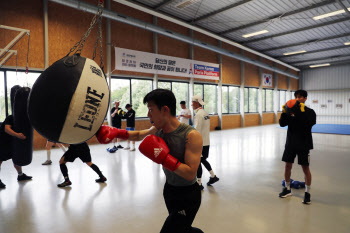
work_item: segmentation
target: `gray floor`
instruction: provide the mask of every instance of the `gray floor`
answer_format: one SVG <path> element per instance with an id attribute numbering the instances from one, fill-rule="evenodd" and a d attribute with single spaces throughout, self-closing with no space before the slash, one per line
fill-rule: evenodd
<path id="1" fill-rule="evenodd" d="M 275 125 L 211 132 L 210 161 L 220 181 L 212 187 L 206 187 L 202 194 L 202 205 L 193 224 L 207 233 L 241 232 L 246 233 L 261 232 L 278 233 L 298 232 L 317 233 L 328 232 L 341 233 L 350 232 L 350 187 L 349 183 L 350 167 L 350 136 L 313 134 L 315 149 L 311 154 L 311 169 L 313 177 L 312 192 L 312 203 L 309 207 L 301 203 L 304 190 L 293 190 L 293 196 L 287 199 L 281 199 L 277 197 L 281 189 L 281 181 L 283 177 L 283 164 L 280 160 L 285 140 L 286 130 L 277 128 Z M 0 191 L 0 233 L 33 232 L 47 233 L 72 232 L 158 233 L 167 214 L 162 195 L 164 176 L 159 165 L 153 163 L 138 152 L 120 151 L 114 154 L 107 153 L 104 145 L 93 145 L 91 148 L 93 160 L 105 174 L 108 179 L 106 184 L 95 184 L 96 174 L 79 160 L 72 164 L 68 164 L 69 172 L 73 184 L 70 188 L 62 189 L 57 188 L 56 184 L 62 181 L 58 163 L 59 158 L 62 154 L 60 149 L 54 149 L 52 153 L 54 164 L 50 166 L 41 166 L 46 156 L 46 151 L 35 151 L 32 164 L 24 168 L 24 172 L 34 177 L 32 181 L 21 183 L 16 182 L 16 173 L 10 161 L 3 163 L 0 176 L 7 188 Z M 304 180 L 300 166 L 294 166 L 291 177 L 296 180 Z M 205 171 L 203 179 L 206 183 L 209 178 L 209 174 Z"/>

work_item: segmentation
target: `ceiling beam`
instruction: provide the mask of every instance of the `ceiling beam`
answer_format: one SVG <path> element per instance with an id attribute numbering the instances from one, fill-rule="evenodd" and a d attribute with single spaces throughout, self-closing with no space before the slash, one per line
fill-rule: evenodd
<path id="1" fill-rule="evenodd" d="M 341 0 L 337 0 L 338 4 L 341 5 L 341 6 L 345 11 L 347 13 L 348 17 L 350 17 L 350 13 L 346 6 L 343 4 Z"/>
<path id="2" fill-rule="evenodd" d="M 319 24 L 313 25 L 306 27 L 293 30 L 269 36 L 259 38 L 250 40 L 243 42 L 243 44 L 247 44 L 264 40 L 271 39 L 277 37 L 283 36 L 295 33 L 309 30 L 322 27 L 327 26 L 334 24 L 343 22 L 348 21 L 350 20 L 348 17 L 347 17 L 336 20 L 327 22 Z"/>
<path id="3" fill-rule="evenodd" d="M 278 50 L 286 48 L 310 44 L 324 41 L 329 40 L 345 37 L 350 36 L 350 32 L 348 33 L 346 33 L 330 37 L 326 37 L 324 38 L 311 40 L 287 45 L 270 48 L 262 50 L 259 51 L 264 53 L 271 51 Z"/>
<path id="4" fill-rule="evenodd" d="M 281 16 L 281 14 L 277 15 L 275 15 L 258 21 L 247 24 L 238 27 L 232 28 L 218 33 L 221 35 L 227 34 L 232 32 L 240 30 L 251 27 L 265 23 L 269 21 L 276 20 L 280 18 Z M 311 6 L 299 9 L 282 14 L 282 18 L 290 16 L 304 12 L 317 8 L 330 4 L 334 3 L 337 1 L 335 0 L 328 0 L 315 4 L 311 5 Z"/>
<path id="5" fill-rule="evenodd" d="M 344 46 L 339 46 L 327 48 L 315 50 L 309 51 L 303 53 L 287 55 L 275 57 L 276 59 L 287 58 L 297 56 L 302 56 L 302 55 L 315 53 L 328 51 L 340 49 L 350 49 L 350 46 L 342 45 Z"/>
<path id="6" fill-rule="evenodd" d="M 212 12 L 196 18 L 188 22 L 190 23 L 194 23 L 194 24 L 198 22 L 211 17 L 218 14 L 228 10 L 230 10 L 234 8 L 244 4 L 253 1 L 251 0 L 244 0 L 234 3 L 222 8 Z"/>
<path id="7" fill-rule="evenodd" d="M 288 63 L 291 64 L 297 64 L 310 62 L 311 63 L 315 61 L 320 61 L 334 59 L 348 57 L 350 57 L 350 55 L 348 54 L 344 55 L 342 55 L 334 56 L 326 57 L 314 59 L 302 60 L 291 62 Z"/>
<path id="8" fill-rule="evenodd" d="M 159 10 L 163 7 L 173 2 L 174 1 L 176 0 L 164 0 L 164 1 L 160 3 L 154 7 L 154 10 Z"/>

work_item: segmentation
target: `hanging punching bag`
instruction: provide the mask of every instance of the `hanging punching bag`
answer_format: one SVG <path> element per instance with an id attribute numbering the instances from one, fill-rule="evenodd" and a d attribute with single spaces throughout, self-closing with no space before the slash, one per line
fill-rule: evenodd
<path id="1" fill-rule="evenodd" d="M 76 54 L 76 55 L 65 57 L 57 61 L 43 72 L 38 78 L 34 84 L 28 100 L 28 112 L 29 118 L 33 126 L 39 133 L 50 141 L 71 144 L 75 144 L 83 142 L 93 137 L 102 124 L 107 113 L 109 101 L 109 90 L 104 73 L 100 67 L 92 60 Z"/>
<path id="2" fill-rule="evenodd" d="M 15 95 L 17 91 L 17 90 L 21 88 L 21 86 L 17 85 L 16 85 L 12 87 L 10 91 L 11 105 L 11 110 L 13 115 L 14 110 L 13 108 Z"/>
<path id="3" fill-rule="evenodd" d="M 32 160 L 33 148 L 33 129 L 29 120 L 27 112 L 27 102 L 30 91 L 30 88 L 26 87 L 21 87 L 23 88 L 18 89 L 15 95 L 14 102 L 14 110 L 13 115 L 14 119 L 13 128 L 15 132 L 19 133 L 23 133 L 27 138 L 23 140 L 15 137 L 13 137 L 12 149 L 13 153 L 13 163 L 20 166 L 25 166 L 30 164 Z"/>

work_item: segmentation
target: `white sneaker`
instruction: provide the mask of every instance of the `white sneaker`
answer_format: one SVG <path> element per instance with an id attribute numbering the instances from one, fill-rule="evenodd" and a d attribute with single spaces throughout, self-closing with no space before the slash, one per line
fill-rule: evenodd
<path id="1" fill-rule="evenodd" d="M 135 151 L 135 148 L 131 148 L 130 151 Z"/>
<path id="2" fill-rule="evenodd" d="M 43 163 L 41 164 L 44 165 L 51 165 L 52 163 L 52 161 L 51 160 L 47 160 Z"/>
<path id="3" fill-rule="evenodd" d="M 129 150 L 130 149 L 129 145 L 128 147 L 125 147 L 124 150 Z"/>

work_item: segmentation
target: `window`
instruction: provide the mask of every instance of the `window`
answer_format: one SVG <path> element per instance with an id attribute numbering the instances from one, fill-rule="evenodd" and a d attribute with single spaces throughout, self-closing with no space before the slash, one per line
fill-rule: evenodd
<path id="1" fill-rule="evenodd" d="M 203 100 L 204 100 L 205 104 L 203 107 L 208 113 L 209 114 L 217 114 L 217 85 L 209 84 L 194 84 L 194 95 L 197 95 L 202 96 Z"/>
<path id="2" fill-rule="evenodd" d="M 273 110 L 273 90 L 271 89 L 263 89 L 262 95 L 263 107 L 263 112 L 272 112 Z"/>
<path id="3" fill-rule="evenodd" d="M 279 111 L 282 111 L 282 104 L 283 106 L 286 102 L 286 91 L 282 90 L 280 90 L 278 91 L 279 95 Z"/>
<path id="4" fill-rule="evenodd" d="M 222 86 L 222 113 L 225 114 L 229 113 L 229 90 L 228 92 L 229 86 Z"/>
<path id="5" fill-rule="evenodd" d="M 295 95 L 295 91 L 291 91 L 291 98 L 294 99 L 295 98 L 294 93 Z"/>
<path id="6" fill-rule="evenodd" d="M 111 106 L 114 107 L 113 101 L 116 99 L 120 100 L 120 108 L 124 108 L 126 104 L 131 103 L 130 98 L 130 79 L 116 79 L 112 78 L 111 81 L 111 96 L 110 103 L 111 101 Z"/>
<path id="7" fill-rule="evenodd" d="M 29 72 L 27 75 L 25 72 L 7 71 L 6 72 L 7 79 L 7 83 L 8 109 L 8 114 L 11 115 L 12 113 L 10 99 L 11 101 L 10 93 L 11 95 L 11 88 L 16 85 L 20 85 L 22 87 L 28 87 L 32 88 L 33 85 L 41 73 L 35 72 Z"/>
<path id="8" fill-rule="evenodd" d="M 182 101 L 186 101 L 186 105 L 188 109 L 190 109 L 191 103 L 189 103 L 189 85 L 188 83 L 176 82 L 172 82 L 172 91 L 174 94 L 176 98 L 177 103 L 176 106 L 176 110 L 177 114 L 180 114 L 181 109 L 180 102 Z"/>
<path id="9" fill-rule="evenodd" d="M 148 110 L 147 106 L 143 103 L 143 99 L 152 89 L 153 81 L 151 80 L 131 79 L 131 101 L 134 109 L 136 113 L 135 116 L 138 117 L 147 117 Z"/>
<path id="10" fill-rule="evenodd" d="M 245 88 L 244 93 L 245 102 L 244 100 L 245 107 L 244 105 L 244 111 L 248 113 L 254 113 L 258 112 L 258 88 Z"/>
<path id="11" fill-rule="evenodd" d="M 208 113 L 209 114 L 217 114 L 217 85 L 208 85 L 204 84 L 204 99 L 203 99 L 205 103 L 204 108 Z"/>
<path id="12" fill-rule="evenodd" d="M 239 113 L 240 109 L 240 89 L 241 88 L 237 87 L 230 86 L 229 89 L 229 113 Z"/>
<path id="13" fill-rule="evenodd" d="M 171 82 L 158 81 L 158 88 L 162 89 L 166 89 L 171 90 L 172 88 Z"/>

